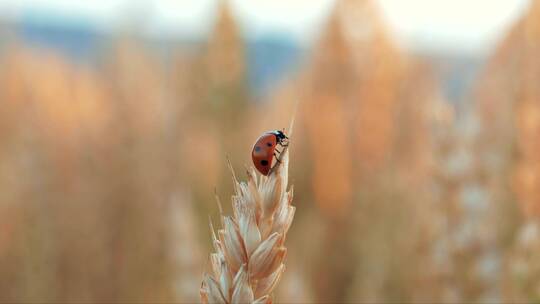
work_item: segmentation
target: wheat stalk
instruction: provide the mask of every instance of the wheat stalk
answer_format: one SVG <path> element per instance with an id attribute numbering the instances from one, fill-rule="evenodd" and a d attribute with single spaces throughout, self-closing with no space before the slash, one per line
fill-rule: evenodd
<path id="1" fill-rule="evenodd" d="M 210 255 L 211 271 L 204 275 L 200 292 L 202 303 L 272 303 L 272 293 L 285 269 L 284 262 L 287 250 L 284 246 L 286 235 L 294 217 L 295 207 L 291 205 L 293 194 L 292 186 L 287 193 L 288 171 L 288 150 L 286 146 L 282 153 L 281 162 L 276 165 L 267 176 L 257 175 L 253 167 L 247 170 L 248 181 L 239 183 L 229 162 L 234 182 L 235 193 L 232 197 L 233 216 L 227 216 L 223 215 L 221 204 L 216 196 L 220 210 L 222 229 L 218 230 L 216 234 L 211 222 L 212 239 L 215 252 Z"/>

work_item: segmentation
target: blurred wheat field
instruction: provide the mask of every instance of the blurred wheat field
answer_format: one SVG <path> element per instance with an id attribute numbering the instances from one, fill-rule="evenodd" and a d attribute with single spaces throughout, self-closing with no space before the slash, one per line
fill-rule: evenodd
<path id="1" fill-rule="evenodd" d="M 540 57 L 540 1 L 532 0 L 525 13 L 483 59 L 469 87 L 452 101 L 439 60 L 403 48 L 392 34 L 375 0 L 336 0 L 310 45 L 283 76 L 262 90 L 254 85 L 253 53 L 229 1 L 218 1 L 212 30 L 204 40 L 164 44 L 145 37 L 134 29 L 96 37 L 88 56 L 81 59 L 52 47 L 29 42 L 13 24 L 0 23 L 0 302 L 199 303 L 199 287 L 212 247 L 207 215 L 218 216 L 213 190 L 223 199 L 233 194 L 225 157 L 240 174 L 249 163 L 253 141 L 265 130 L 285 128 L 296 110 L 295 139 L 291 147 L 289 180 L 295 185 L 295 223 L 287 235 L 287 269 L 274 293 L 277 303 L 502 302 L 535 302 L 540 298 Z M 226 213 L 231 215 L 230 204 L 224 204 Z"/>

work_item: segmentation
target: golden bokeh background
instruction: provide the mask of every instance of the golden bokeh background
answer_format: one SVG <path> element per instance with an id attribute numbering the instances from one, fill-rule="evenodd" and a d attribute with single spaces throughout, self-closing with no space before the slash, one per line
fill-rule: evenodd
<path id="1" fill-rule="evenodd" d="M 335 302 L 532 302 L 540 300 L 540 55 L 540 1 L 533 0 L 523 15 L 479 63 L 470 85 L 456 101 L 445 92 L 449 66 L 464 62 L 415 53 L 398 45 L 374 1 L 337 0 L 318 32 L 312 46 L 302 53 L 292 69 L 262 94 L 253 89 L 250 51 L 230 4 L 225 0 L 218 3 L 213 29 L 204 41 L 163 44 L 139 35 L 135 28 L 93 38 L 95 46 L 83 60 L 44 45 L 28 43 L 14 25 L 0 24 L 0 302 L 108 302 L 137 303 L 198 302 L 198 290 L 211 248 L 208 215 L 217 218 L 214 190 L 226 204 L 233 189 L 226 163 L 227 156 L 241 179 L 255 139 L 265 130 L 286 128 L 296 112 L 295 129 L 291 149 L 290 180 L 295 186 L 296 217 L 288 239 L 287 271 L 277 290 L 277 300 L 284 303 Z M 458 72 L 454 77 L 469 77 Z"/>

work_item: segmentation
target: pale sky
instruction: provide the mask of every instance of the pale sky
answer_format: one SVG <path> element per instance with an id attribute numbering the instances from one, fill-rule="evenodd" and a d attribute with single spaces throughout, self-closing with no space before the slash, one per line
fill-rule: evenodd
<path id="1" fill-rule="evenodd" d="M 486 48 L 503 34 L 511 23 L 522 14 L 530 0 L 378 0 L 377 4 L 395 37 L 404 45 L 414 47 L 418 45 L 436 48 L 451 48 L 473 50 L 481 50 Z M 85 19 L 106 29 L 113 28 L 134 17 L 141 20 L 142 26 L 152 33 L 162 35 L 182 33 L 195 36 L 206 33 L 212 23 L 216 0 L 0 0 L 0 14 L 12 18 L 34 11 L 48 11 L 60 16 Z M 333 4 L 333 0 L 230 0 L 243 30 L 250 35 L 286 32 L 304 42 L 309 42 L 317 32 Z"/>

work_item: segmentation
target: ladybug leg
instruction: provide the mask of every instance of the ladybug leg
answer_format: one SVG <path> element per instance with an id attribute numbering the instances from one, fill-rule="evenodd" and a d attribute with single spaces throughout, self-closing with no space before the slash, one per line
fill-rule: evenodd
<path id="1" fill-rule="evenodd" d="M 277 163 L 281 163 L 281 159 L 280 161 L 278 154 L 277 156 L 275 152 L 273 155 L 274 155 L 277 162 Z"/>

